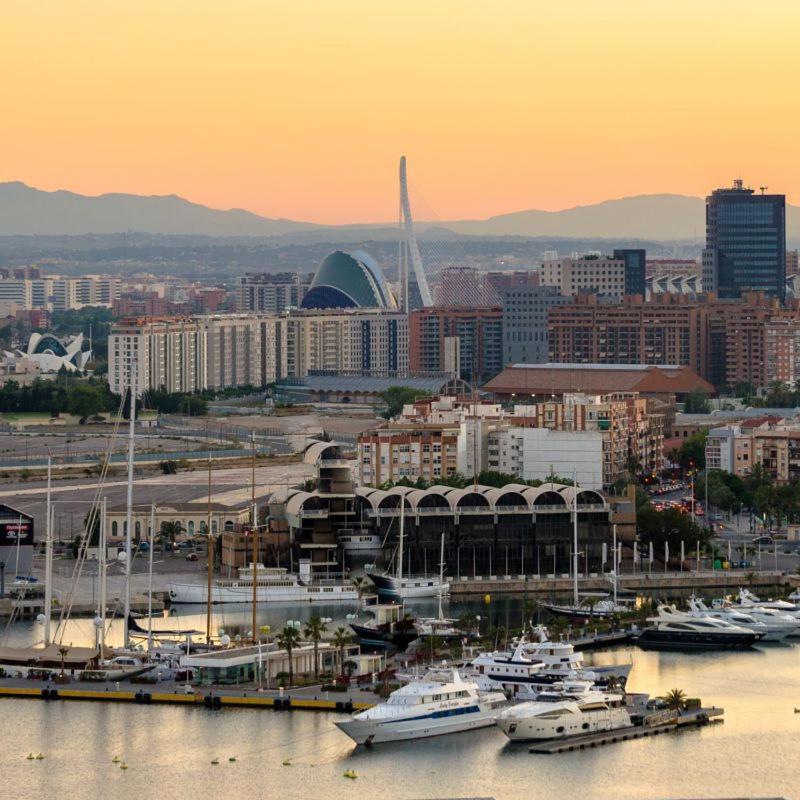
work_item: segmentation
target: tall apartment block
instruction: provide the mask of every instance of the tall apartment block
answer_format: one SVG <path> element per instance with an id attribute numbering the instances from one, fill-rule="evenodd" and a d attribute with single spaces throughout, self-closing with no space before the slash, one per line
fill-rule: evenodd
<path id="1" fill-rule="evenodd" d="M 434 373 L 451 372 L 468 381 L 479 384 L 484 382 L 501 371 L 503 367 L 503 310 L 499 307 L 459 308 L 428 307 L 414 310 L 409 315 L 409 370 L 414 373 Z"/>
<path id="2" fill-rule="evenodd" d="M 514 363 L 545 363 L 548 359 L 548 313 L 551 308 L 569 303 L 572 299 L 561 295 L 556 287 L 531 284 L 523 284 L 501 285 L 499 289 L 502 301 L 503 317 L 502 335 L 503 339 L 503 366 Z"/>
<path id="3" fill-rule="evenodd" d="M 706 246 L 703 252 L 703 284 L 705 292 L 714 292 L 721 298 L 736 298 L 746 291 L 759 291 L 783 301 L 785 296 L 786 254 L 785 195 L 765 194 L 766 186 L 759 195 L 752 189 L 744 187 L 742 180 L 736 180 L 731 188 L 716 189 L 706 199 Z"/>
<path id="4" fill-rule="evenodd" d="M 573 296 L 579 293 L 588 293 L 620 297 L 626 294 L 626 262 L 621 258 L 613 258 L 593 256 L 586 256 L 579 258 L 568 258 L 543 262 L 541 269 L 541 284 L 557 287 L 562 295 Z"/>
<path id="5" fill-rule="evenodd" d="M 234 314 L 201 316 L 183 319 L 143 319 L 115 325 L 109 336 L 109 386 L 118 395 L 133 380 L 139 390 L 164 388 L 173 392 L 192 392 L 204 389 L 246 385 L 262 386 L 287 377 L 304 377 L 310 372 L 352 373 L 388 376 L 405 375 L 408 370 L 408 334 L 407 317 L 399 312 L 350 309 L 333 311 L 291 311 L 281 315 Z"/>
<path id="6" fill-rule="evenodd" d="M 237 278 L 236 299 L 236 310 L 240 313 L 254 312 L 281 313 L 290 308 L 299 308 L 312 280 L 312 276 L 293 273 L 266 273 L 248 272 Z"/>

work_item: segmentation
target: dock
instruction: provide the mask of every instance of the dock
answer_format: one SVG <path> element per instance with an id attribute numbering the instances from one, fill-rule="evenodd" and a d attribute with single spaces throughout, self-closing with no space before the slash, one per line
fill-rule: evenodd
<path id="1" fill-rule="evenodd" d="M 599 746 L 670 733 L 687 726 L 704 726 L 714 719 L 722 717 L 725 709 L 713 707 L 696 709 L 681 712 L 670 719 L 652 724 L 648 724 L 648 718 L 641 724 L 606 732 L 600 732 L 541 742 L 529 747 L 529 753 L 554 754 L 594 748 Z M 659 715 L 651 715 L 655 720 Z"/>
<path id="2" fill-rule="evenodd" d="M 184 685 L 169 683 L 92 683 L 79 686 L 21 679 L 1 679 L 0 684 L 0 698 L 17 698 L 50 701 L 65 701 L 69 700 L 124 703 L 135 705 L 151 705 L 155 704 L 212 709 L 235 707 L 281 711 L 299 710 L 350 713 L 369 708 L 377 702 L 377 695 L 363 691 L 326 692 L 317 687 L 305 687 L 294 690 L 259 690 L 255 687 L 246 688 L 211 686 L 191 686 L 189 690 Z"/>

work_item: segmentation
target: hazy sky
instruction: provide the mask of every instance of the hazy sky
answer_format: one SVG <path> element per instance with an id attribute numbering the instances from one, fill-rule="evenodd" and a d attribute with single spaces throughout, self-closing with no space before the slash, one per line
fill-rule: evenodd
<path id="1" fill-rule="evenodd" d="M 528 208 L 556 209 L 634 193 L 673 192 L 699 195 L 738 176 L 800 201 L 798 161 L 800 2 L 738 0 L 481 0 L 315 0 L 3 0 L 0 19 L 0 180 L 20 180 L 44 189 L 66 188 L 81 192 L 175 193 L 217 207 L 244 207 L 267 215 L 326 222 L 391 220 L 397 217 L 397 160 L 405 152 L 418 198 L 416 216 L 443 219 L 481 217 Z"/>

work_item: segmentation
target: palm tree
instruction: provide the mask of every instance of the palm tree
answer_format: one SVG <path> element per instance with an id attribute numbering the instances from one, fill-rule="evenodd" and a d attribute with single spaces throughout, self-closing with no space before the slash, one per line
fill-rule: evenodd
<path id="1" fill-rule="evenodd" d="M 671 690 L 666 694 L 665 699 L 668 708 L 678 711 L 683 710 L 686 704 L 686 697 L 684 691 L 676 688 Z"/>
<path id="2" fill-rule="evenodd" d="M 368 580 L 362 576 L 357 576 L 359 577 L 353 578 L 352 583 L 357 592 L 359 600 L 363 595 L 363 594 L 366 589 L 368 584 Z"/>
<path id="3" fill-rule="evenodd" d="M 316 615 L 310 618 L 307 623 L 304 632 L 304 636 L 312 641 L 314 650 L 314 670 L 315 682 L 319 677 L 319 671 L 318 652 L 319 642 L 323 635 L 327 630 L 327 623 L 320 617 Z"/>
<path id="4" fill-rule="evenodd" d="M 342 677 L 345 673 L 344 665 L 345 659 L 345 649 L 352 639 L 352 635 L 351 631 L 344 627 L 338 627 L 334 633 L 333 638 L 333 645 L 338 648 L 340 659 L 340 666 Z"/>
<path id="5" fill-rule="evenodd" d="M 300 631 L 292 625 L 286 625 L 276 638 L 279 647 L 286 651 L 288 659 L 288 667 L 289 681 L 290 687 L 293 682 L 293 657 L 292 659 L 293 650 L 301 641 Z"/>

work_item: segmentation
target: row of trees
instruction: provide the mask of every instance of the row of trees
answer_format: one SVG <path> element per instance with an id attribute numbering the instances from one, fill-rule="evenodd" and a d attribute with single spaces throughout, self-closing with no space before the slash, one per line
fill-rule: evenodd
<path id="1" fill-rule="evenodd" d="M 116 412 L 120 407 L 122 398 L 113 394 L 104 380 L 95 377 L 79 378 L 66 374 L 55 380 L 36 379 L 30 385 L 23 385 L 13 380 L 6 381 L 0 388 L 0 412 L 20 413 L 41 412 L 53 414 L 68 413 L 83 419 L 107 412 Z M 204 416 L 208 410 L 208 400 L 207 396 L 184 393 L 171 393 L 164 390 L 149 390 L 137 403 L 137 409 L 150 409 L 165 413 L 181 413 L 194 416 Z M 126 402 L 123 412 L 127 417 L 128 407 Z"/>
<path id="2" fill-rule="evenodd" d="M 543 480 L 526 480 L 516 475 L 489 470 L 485 470 L 478 473 L 477 480 L 478 485 L 501 488 L 511 483 L 515 483 L 534 487 L 538 487 L 548 483 L 557 483 L 569 486 L 573 485 L 573 479 L 553 474 L 549 475 Z M 474 478 L 465 476 L 457 472 L 448 477 L 429 481 L 419 478 L 414 480 L 404 477 L 395 482 L 386 481 L 377 488 L 385 490 L 391 489 L 395 486 L 404 486 L 417 489 L 427 489 L 435 485 L 449 486 L 455 488 L 466 488 L 474 484 Z"/>
<path id="3" fill-rule="evenodd" d="M 315 680 L 319 680 L 319 643 L 328 629 L 326 620 L 316 615 L 309 619 L 302 633 L 299 628 L 287 624 L 276 636 L 276 641 L 279 647 L 286 650 L 288 659 L 288 670 L 289 684 L 293 684 L 293 650 L 301 644 L 303 635 L 313 644 L 314 654 L 314 674 Z M 332 642 L 339 652 L 340 670 L 343 676 L 345 673 L 345 651 L 347 646 L 352 640 L 352 634 L 346 627 L 338 627 L 332 636 Z"/>
<path id="4" fill-rule="evenodd" d="M 793 521 L 800 518 L 800 481 L 791 481 L 787 483 L 776 483 L 770 474 L 764 471 L 760 464 L 756 464 L 744 478 L 718 470 L 709 471 L 707 478 L 699 478 L 695 485 L 695 499 L 702 502 L 706 495 L 706 479 L 708 483 L 707 492 L 709 504 L 728 514 L 738 514 L 745 508 L 753 509 L 757 513 L 779 526 L 785 521 Z"/>

